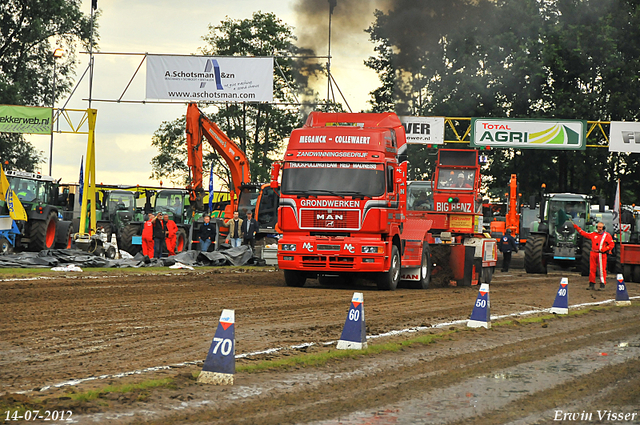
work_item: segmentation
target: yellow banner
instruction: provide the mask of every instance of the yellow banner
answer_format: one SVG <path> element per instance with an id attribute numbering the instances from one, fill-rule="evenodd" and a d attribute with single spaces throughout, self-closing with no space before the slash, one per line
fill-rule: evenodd
<path id="1" fill-rule="evenodd" d="M 0 163 L 0 199 L 6 202 L 11 218 L 15 220 L 27 221 L 27 215 L 20 201 L 17 197 L 15 193 L 11 188 L 3 169 Z"/>

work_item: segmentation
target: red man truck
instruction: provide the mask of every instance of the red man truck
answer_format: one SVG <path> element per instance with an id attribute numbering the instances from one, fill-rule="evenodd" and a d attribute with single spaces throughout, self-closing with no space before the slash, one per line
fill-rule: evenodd
<path id="1" fill-rule="evenodd" d="M 473 198 L 469 207 L 464 200 L 446 200 L 448 211 L 424 211 L 409 213 L 407 209 L 406 142 L 404 129 L 396 114 L 332 113 L 312 112 L 304 126 L 292 132 L 282 165 L 281 193 L 278 223 L 283 235 L 278 244 L 278 266 L 284 270 L 286 285 L 303 286 L 308 278 L 339 276 L 347 279 L 357 275 L 375 280 L 380 289 L 395 290 L 400 280 L 408 280 L 411 287 L 427 289 L 433 272 L 430 244 L 463 244 L 452 233 L 460 230 L 473 234 L 478 225 L 475 209 L 475 199 L 479 185 L 479 169 L 468 179 L 473 185 L 468 192 Z M 454 254 L 463 256 L 451 265 L 465 264 L 465 252 L 463 248 Z M 447 230 L 436 234 L 429 231 L 435 223 Z M 277 166 L 272 177 L 272 185 L 276 186 L 279 170 Z M 463 192 L 457 191 L 456 196 L 463 198 Z"/>

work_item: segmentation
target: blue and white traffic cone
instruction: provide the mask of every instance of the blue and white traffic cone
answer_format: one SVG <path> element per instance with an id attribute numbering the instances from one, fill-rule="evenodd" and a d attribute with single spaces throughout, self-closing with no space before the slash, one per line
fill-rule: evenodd
<path id="1" fill-rule="evenodd" d="M 568 314 L 568 278 L 562 278 L 560 284 L 555 300 L 550 312 L 556 314 Z"/>
<path id="2" fill-rule="evenodd" d="M 367 348 L 366 335 L 366 331 L 363 300 L 363 293 L 358 293 L 354 293 L 342 333 L 341 337 L 337 344 L 337 349 L 363 349 Z"/>
<path id="3" fill-rule="evenodd" d="M 196 382 L 220 385 L 233 385 L 234 381 L 235 367 L 235 315 L 234 310 L 225 310 L 221 314 L 218 326 L 202 370 Z"/>
<path id="4" fill-rule="evenodd" d="M 467 324 L 468 327 L 474 327 L 472 328 L 483 327 L 488 329 L 491 327 L 490 314 L 489 283 L 482 283 L 473 309 L 471 315 L 470 319 Z"/>
<path id="5" fill-rule="evenodd" d="M 617 274 L 617 283 L 616 298 L 615 302 L 616 306 L 620 306 L 631 305 L 629 297 L 624 280 L 623 274 Z"/>

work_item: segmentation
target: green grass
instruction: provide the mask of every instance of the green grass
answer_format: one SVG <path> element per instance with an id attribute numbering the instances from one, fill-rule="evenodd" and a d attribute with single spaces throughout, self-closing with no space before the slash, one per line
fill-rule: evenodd
<path id="1" fill-rule="evenodd" d="M 117 386 L 109 386 L 99 389 L 69 394 L 69 396 L 72 400 L 79 401 L 87 401 L 94 400 L 107 393 L 129 393 L 138 390 L 143 390 L 161 387 L 169 387 L 167 388 L 175 387 L 174 378 L 163 378 L 161 379 L 150 380 L 135 384 L 125 384 Z"/>
<path id="2" fill-rule="evenodd" d="M 337 350 L 333 349 L 327 352 L 311 354 L 302 354 L 281 359 L 261 361 L 254 364 L 240 365 L 236 366 L 236 373 L 252 373 L 267 370 L 279 369 L 297 367 L 315 367 L 322 366 L 331 361 L 348 358 L 356 358 L 362 356 L 376 355 L 387 352 L 395 352 L 417 345 L 427 345 L 457 331 L 449 331 L 439 334 L 432 334 L 420 336 L 400 342 L 391 342 L 382 344 L 368 345 L 367 349 L 357 350 Z"/>

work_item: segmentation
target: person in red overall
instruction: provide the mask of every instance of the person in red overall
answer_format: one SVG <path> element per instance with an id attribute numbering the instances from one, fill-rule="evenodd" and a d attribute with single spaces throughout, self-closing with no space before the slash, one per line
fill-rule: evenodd
<path id="1" fill-rule="evenodd" d="M 587 233 L 574 223 L 573 225 L 580 235 L 591 240 L 590 264 L 589 285 L 588 290 L 595 290 L 596 269 L 600 277 L 600 290 L 604 290 L 606 283 L 606 277 L 607 255 L 615 246 L 614 242 L 610 234 L 604 231 L 605 227 L 602 222 L 598 222 L 596 226 L 596 232 Z"/>
<path id="2" fill-rule="evenodd" d="M 165 223 L 166 235 L 165 241 L 167 249 L 169 256 L 175 255 L 176 243 L 176 234 L 178 230 L 176 223 L 172 220 L 170 220 L 168 214 L 164 214 L 163 219 Z"/>
<path id="3" fill-rule="evenodd" d="M 153 257 L 154 250 L 153 229 L 154 223 L 156 219 L 156 216 L 150 213 L 148 216 L 148 220 L 144 222 L 142 236 L 142 251 L 145 256 Z"/>

